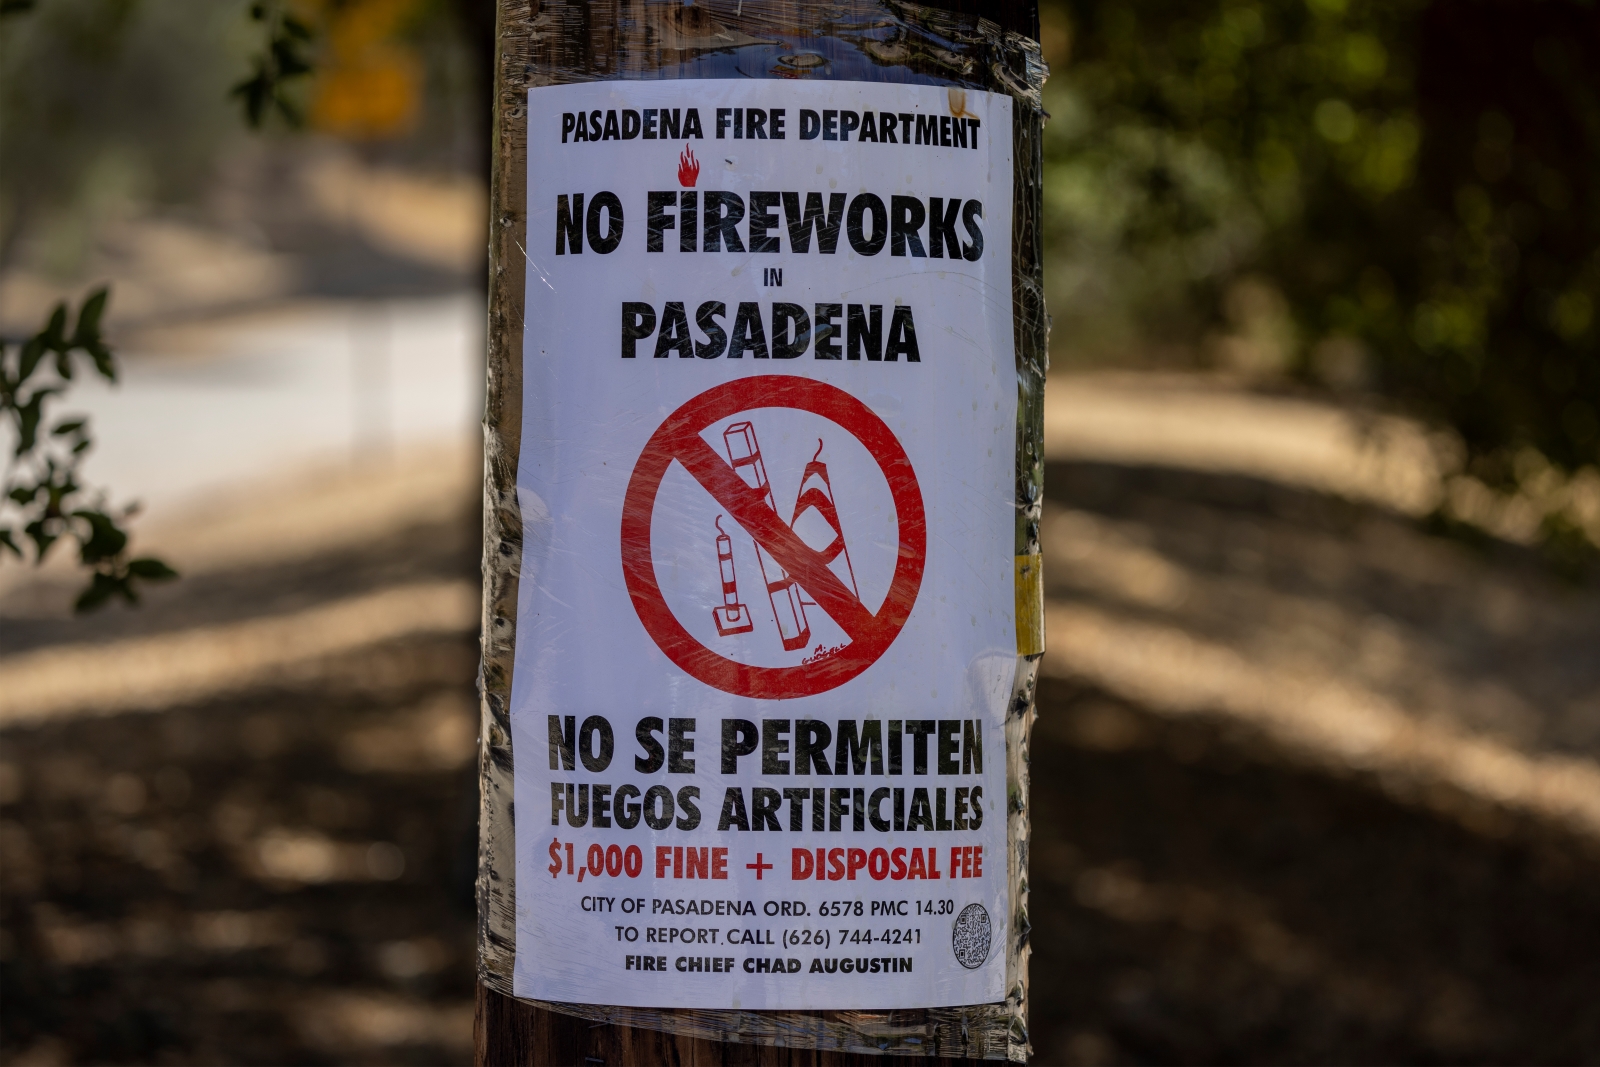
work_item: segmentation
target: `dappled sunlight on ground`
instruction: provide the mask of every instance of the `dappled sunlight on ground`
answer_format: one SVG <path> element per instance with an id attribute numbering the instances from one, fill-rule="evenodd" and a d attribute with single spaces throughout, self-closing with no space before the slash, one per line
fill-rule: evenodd
<path id="1" fill-rule="evenodd" d="M 1051 381 L 1049 425 L 1060 428 L 1089 400 L 1099 415 L 1049 439 L 1044 520 L 1048 642 L 1032 758 L 1032 1032 L 1038 1063 L 1580 1061 L 1600 1046 L 1590 990 L 1600 986 L 1600 665 L 1597 591 L 1557 577 L 1523 547 L 1496 541 L 1474 548 L 1435 536 L 1359 473 L 1324 477 L 1351 443 L 1328 414 L 1208 382 L 1193 383 L 1231 414 L 1221 421 L 1175 419 L 1169 439 L 1131 446 L 1115 425 L 1157 420 L 1179 383 L 1153 384 L 1148 411 L 1135 382 Z M 72 621 L 61 609 L 73 586 L 66 572 L 8 573 L 0 613 L 0 1052 L 6 1062 L 440 1063 L 470 1058 L 474 917 L 478 470 L 468 443 L 362 464 L 295 469 L 151 522 L 143 535 L 187 575 L 151 592 L 145 607 Z M 1311 436 L 1278 458 L 1239 459 L 1300 426 Z"/>
<path id="2" fill-rule="evenodd" d="M 5 817 L 0 859 L 5 974 L 4 1041 L 7 1061 L 441 1063 L 469 1060 L 473 961 L 475 642 L 464 634 L 375 645 L 284 685 L 258 684 L 250 694 L 88 722 L 61 720 L 5 734 Z"/>

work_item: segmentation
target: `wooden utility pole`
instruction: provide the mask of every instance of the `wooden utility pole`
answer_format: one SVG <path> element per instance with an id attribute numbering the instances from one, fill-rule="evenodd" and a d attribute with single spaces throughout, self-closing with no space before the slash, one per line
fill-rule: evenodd
<path id="1" fill-rule="evenodd" d="M 747 1065 L 765 1067 L 883 1067 L 887 1059 L 881 1053 L 847 1052 L 724 1042 L 617 1024 L 595 1023 L 588 1019 L 553 1011 L 491 991 L 479 982 L 475 1038 L 478 1064 L 517 1065 L 601 1064 L 612 1065 Z M 924 1067 L 975 1062 L 969 1059 L 898 1055 L 886 1062 Z"/>
<path id="2" fill-rule="evenodd" d="M 1026 1058 L 1028 738 L 1042 631 L 1038 541 L 1045 330 L 1038 240 L 1042 69 L 1036 1 L 500 0 L 497 20 L 486 455 L 477 1048 L 478 1064 L 839 1064 Z M 733 412 L 776 407 L 822 416 L 852 432 L 886 479 L 893 518 L 880 564 L 842 488 L 847 436 L 811 430 L 792 473 L 770 458 L 782 500 L 773 496 L 751 421 L 728 425 Z M 966 634 L 967 617 L 1004 630 L 949 686 L 937 674 L 960 648 L 905 676 L 930 685 L 904 712 L 843 704 L 810 719 L 771 719 L 815 693 L 847 694 L 889 648 L 908 657 L 945 639 L 899 632 Z M 714 601 L 684 612 L 649 554 L 665 533 L 652 501 L 689 465 L 723 511 L 696 527 Z M 1004 353 L 993 374 L 972 373 L 925 440 L 960 440 L 968 408 L 1015 425 L 1015 460 L 974 437 L 967 452 L 1001 457 L 965 477 L 918 442 L 919 388 Z M 660 945 L 646 915 L 643 940 L 619 912 L 673 894 L 776 913 L 779 880 L 806 930 L 749 929 L 755 921 L 658 920 L 661 939 L 698 933 L 696 948 Z M 966 599 L 990 605 L 988 624 L 944 586 L 945 514 L 986 514 L 983 574 Z M 620 700 L 558 695 L 596 641 L 618 652 L 588 674 L 598 695 L 655 669 L 666 673 Z M 607 983 L 645 983 L 673 1007 L 595 1004 Z M 827 1009 L 793 1007 L 825 965 L 831 988 L 858 990 Z M 793 542 L 800 527 L 807 501 L 833 527 L 830 547 Z M 802 147 L 813 154 L 749 183 L 727 176 Z M 728 293 L 670 289 L 713 262 Z M 633 606 L 592 627 L 577 623 L 590 597 Z M 900 104 L 828 105 L 826 83 L 862 84 L 859 98 Z M 727 482 L 721 459 L 690 456 L 701 430 L 745 481 Z M 749 666 L 753 642 L 782 637 L 776 666 Z M 871 904 L 894 917 L 849 924 L 820 920 Z M 971 317 L 942 328 L 939 313 L 982 290 Z M 977 489 L 965 511 L 946 505 L 944 479 Z M 692 400 L 673 393 L 688 376 L 716 374 Z M 642 447 L 628 436 L 640 419 L 661 425 Z M 835 305 L 818 285 L 856 277 Z M 607 285 L 623 293 L 620 362 L 615 314 Z M 650 171 L 648 194 L 625 189 L 634 171 Z M 595 403 L 616 415 L 567 423 Z M 701 101 L 661 97 L 679 80 Z M 1010 174 L 995 189 L 960 176 Z M 574 310 L 594 298 L 594 327 Z M 561 451 L 589 432 L 582 454 Z"/>

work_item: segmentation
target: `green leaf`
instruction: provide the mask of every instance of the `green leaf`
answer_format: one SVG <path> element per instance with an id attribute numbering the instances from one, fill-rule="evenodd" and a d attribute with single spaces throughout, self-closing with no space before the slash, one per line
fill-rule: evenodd
<path id="1" fill-rule="evenodd" d="M 39 491 L 39 486 L 17 486 L 11 490 L 8 497 L 20 505 L 26 506 L 32 503 Z"/>
<path id="2" fill-rule="evenodd" d="M 103 286 L 93 292 L 85 301 L 80 311 L 72 343 L 78 347 L 88 348 L 100 342 L 100 321 L 108 301 L 109 289 Z"/>
<path id="3" fill-rule="evenodd" d="M 90 536 L 80 543 L 80 556 L 83 563 L 93 565 L 115 558 L 127 547 L 128 535 L 120 528 L 112 517 L 100 511 L 89 509 L 73 511 L 72 516 L 87 523 L 90 528 Z"/>
<path id="4" fill-rule="evenodd" d="M 127 565 L 127 570 L 130 575 L 141 579 L 154 581 L 175 579 L 179 576 L 177 572 L 161 560 L 147 557 L 131 560 Z"/>
<path id="5" fill-rule="evenodd" d="M 109 601 L 111 597 L 120 595 L 129 603 L 135 603 L 137 598 L 132 589 L 129 579 L 97 571 L 93 576 L 90 583 L 79 596 L 74 605 L 74 610 L 79 613 L 85 613 L 97 609 Z"/>
<path id="6" fill-rule="evenodd" d="M 42 563 L 47 552 L 57 539 L 59 535 L 53 532 L 48 528 L 44 519 L 38 519 L 24 527 L 24 532 L 35 545 L 36 555 L 35 564 Z"/>
<path id="7" fill-rule="evenodd" d="M 0 0 L 0 17 L 21 14 L 32 10 L 35 6 L 35 0 Z"/>
<path id="8" fill-rule="evenodd" d="M 47 351 L 46 335 L 41 332 L 28 340 L 22 347 L 17 382 L 19 386 L 31 376 Z"/>
<path id="9" fill-rule="evenodd" d="M 85 347 L 94 362 L 97 371 L 108 381 L 116 382 L 116 370 L 112 350 L 102 342 L 98 341 Z"/>
<path id="10" fill-rule="evenodd" d="M 59 424 L 50 432 L 54 435 L 61 436 L 77 432 L 86 425 L 87 419 L 74 419 Z"/>
<path id="11" fill-rule="evenodd" d="M 18 440 L 13 456 L 20 457 L 33 450 L 37 443 L 37 435 L 43 412 L 43 401 L 57 391 L 52 389 L 42 389 L 33 393 L 27 402 L 15 406 L 18 435 Z"/>
<path id="12" fill-rule="evenodd" d="M 8 528 L 0 528 L 0 546 L 6 547 L 20 559 L 24 557 L 24 553 L 13 538 L 12 531 Z"/>
<path id="13" fill-rule="evenodd" d="M 230 95 L 240 98 L 244 105 L 247 123 L 252 129 L 259 129 L 272 96 L 273 88 L 270 76 L 263 70 L 258 70 L 255 75 L 236 84 L 230 91 Z"/>
<path id="14" fill-rule="evenodd" d="M 309 72 L 311 68 L 304 58 L 299 54 L 293 41 L 286 38 L 280 38 L 273 41 L 270 45 L 279 80 Z"/>
<path id="15" fill-rule="evenodd" d="M 67 305 L 63 302 L 56 305 L 41 336 L 48 347 L 54 351 L 63 352 L 67 347 L 65 332 L 67 313 Z"/>

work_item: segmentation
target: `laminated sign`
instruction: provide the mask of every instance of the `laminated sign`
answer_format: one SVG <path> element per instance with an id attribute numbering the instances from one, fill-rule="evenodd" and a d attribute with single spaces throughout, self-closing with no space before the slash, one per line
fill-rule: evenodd
<path id="1" fill-rule="evenodd" d="M 933 1007 L 1003 1001 L 1008 934 L 1005 716 L 1018 663 L 1015 576 L 1017 393 L 1012 286 L 1012 99 L 1002 94 L 919 85 L 719 79 L 540 86 L 529 91 L 523 419 L 517 491 L 524 527 L 511 709 L 515 761 L 516 911 L 515 994 L 543 1001 L 682 1008 L 811 1009 Z"/>

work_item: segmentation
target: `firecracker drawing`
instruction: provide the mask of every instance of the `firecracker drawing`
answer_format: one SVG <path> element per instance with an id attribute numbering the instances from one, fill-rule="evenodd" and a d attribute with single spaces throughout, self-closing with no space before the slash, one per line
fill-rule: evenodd
<path id="1" fill-rule="evenodd" d="M 805 468 L 801 482 L 790 527 L 809 544 L 808 516 L 812 511 L 824 522 L 832 536 L 824 547 L 812 546 L 830 567 L 842 556 L 845 569 L 843 574 L 836 573 L 847 585 L 859 601 L 860 595 L 831 487 L 827 466 L 820 458 L 824 442 L 819 438 L 816 452 Z M 802 605 L 815 606 L 815 601 L 802 592 Z"/>
<path id="2" fill-rule="evenodd" d="M 726 637 L 751 632 L 754 627 L 753 619 L 747 607 L 738 600 L 734 561 L 731 538 L 721 529 L 720 516 L 714 521 L 718 534 L 716 541 L 717 556 L 722 588 L 723 603 L 712 611 L 719 635 Z"/>
<path id="3" fill-rule="evenodd" d="M 811 631 L 805 612 L 805 602 L 800 587 L 779 563 L 752 537 L 754 548 L 784 649 L 794 651 L 805 648 L 810 641 Z M 779 515 L 752 423 L 745 421 L 728 426 L 723 435 L 730 463 L 748 485 L 762 494 L 768 507 Z"/>

